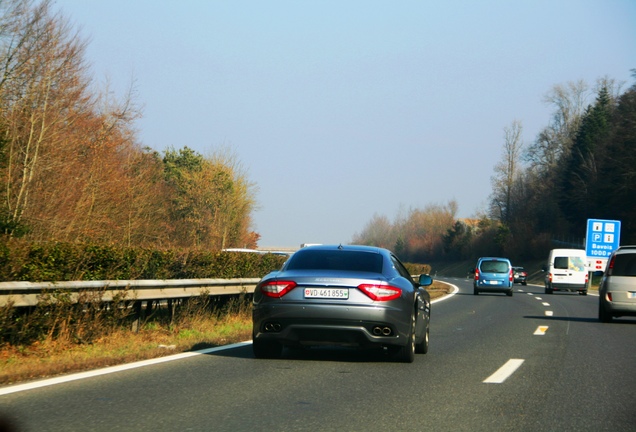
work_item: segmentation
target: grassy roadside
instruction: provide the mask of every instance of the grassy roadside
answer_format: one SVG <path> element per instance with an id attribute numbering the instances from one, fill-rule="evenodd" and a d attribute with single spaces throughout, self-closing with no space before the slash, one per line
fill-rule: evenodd
<path id="1" fill-rule="evenodd" d="M 151 323 L 146 324 L 137 332 L 118 330 L 90 344 L 73 344 L 47 340 L 35 343 L 27 347 L 14 347 L 8 346 L 0 348 L 0 385 L 8 385 L 65 374 L 107 367 L 137 361 L 160 357 L 177 353 L 196 350 L 250 340 L 252 332 L 251 309 L 245 305 L 218 316 L 197 315 L 168 327 L 164 327 Z M 436 280 L 428 290 L 433 299 L 448 294 L 449 286 Z"/>

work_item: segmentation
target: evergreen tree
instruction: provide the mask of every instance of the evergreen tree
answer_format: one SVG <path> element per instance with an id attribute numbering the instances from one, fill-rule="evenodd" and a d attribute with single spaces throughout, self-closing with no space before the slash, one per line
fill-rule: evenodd
<path id="1" fill-rule="evenodd" d="M 571 224 L 571 234 L 579 235 L 586 225 L 586 220 L 592 216 L 593 201 L 598 180 L 598 151 L 606 140 L 610 133 L 610 122 L 612 110 L 611 98 L 608 90 L 605 86 L 600 89 L 595 104 L 587 109 L 570 152 L 568 156 L 562 165 L 561 180 L 561 187 L 559 193 L 559 202 L 564 215 Z"/>
<path id="2" fill-rule="evenodd" d="M 636 244 L 636 84 L 619 98 L 615 115 L 612 124 L 613 132 L 607 146 L 599 171 L 599 184 L 596 197 L 596 209 L 602 219 L 620 220 L 622 222 L 621 229 L 621 244 Z M 636 69 L 633 73 L 636 79 Z"/>

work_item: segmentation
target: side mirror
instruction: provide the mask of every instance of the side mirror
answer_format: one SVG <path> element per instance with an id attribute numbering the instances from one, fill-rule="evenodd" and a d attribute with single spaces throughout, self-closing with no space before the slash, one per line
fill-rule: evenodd
<path id="1" fill-rule="evenodd" d="M 432 284 L 433 280 L 431 276 L 427 274 L 421 274 L 419 277 L 419 278 L 418 282 L 420 286 L 429 286 Z"/>

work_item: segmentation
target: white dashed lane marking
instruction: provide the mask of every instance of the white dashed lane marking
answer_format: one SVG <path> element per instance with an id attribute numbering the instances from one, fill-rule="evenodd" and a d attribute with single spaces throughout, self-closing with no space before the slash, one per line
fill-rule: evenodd
<path id="1" fill-rule="evenodd" d="M 493 383 L 498 384 L 502 383 L 514 373 L 521 365 L 524 361 L 524 359 L 510 359 L 501 367 L 494 373 L 483 381 L 483 383 Z"/>

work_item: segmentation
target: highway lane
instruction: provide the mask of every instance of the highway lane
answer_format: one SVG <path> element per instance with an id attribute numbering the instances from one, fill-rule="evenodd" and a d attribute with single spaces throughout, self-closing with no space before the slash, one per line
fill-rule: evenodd
<path id="1" fill-rule="evenodd" d="M 16 416 L 24 430 L 76 431 L 147 430 L 163 431 L 184 430 L 241 431 L 245 430 L 300 431 L 426 431 L 568 431 L 633 430 L 636 423 L 636 319 L 626 319 L 609 325 L 596 321 L 597 297 L 563 293 L 545 295 L 542 288 L 516 285 L 513 298 L 498 294 L 472 295 L 470 280 L 450 280 L 461 289 L 453 298 L 433 304 L 430 353 L 418 356 L 413 364 L 394 363 L 378 353 L 331 349 L 285 352 L 282 360 L 254 360 L 250 345 L 232 349 L 12 394 L 0 396 L 0 411 Z M 513 358 L 517 366 L 494 378 L 500 383 L 484 382 Z"/>

